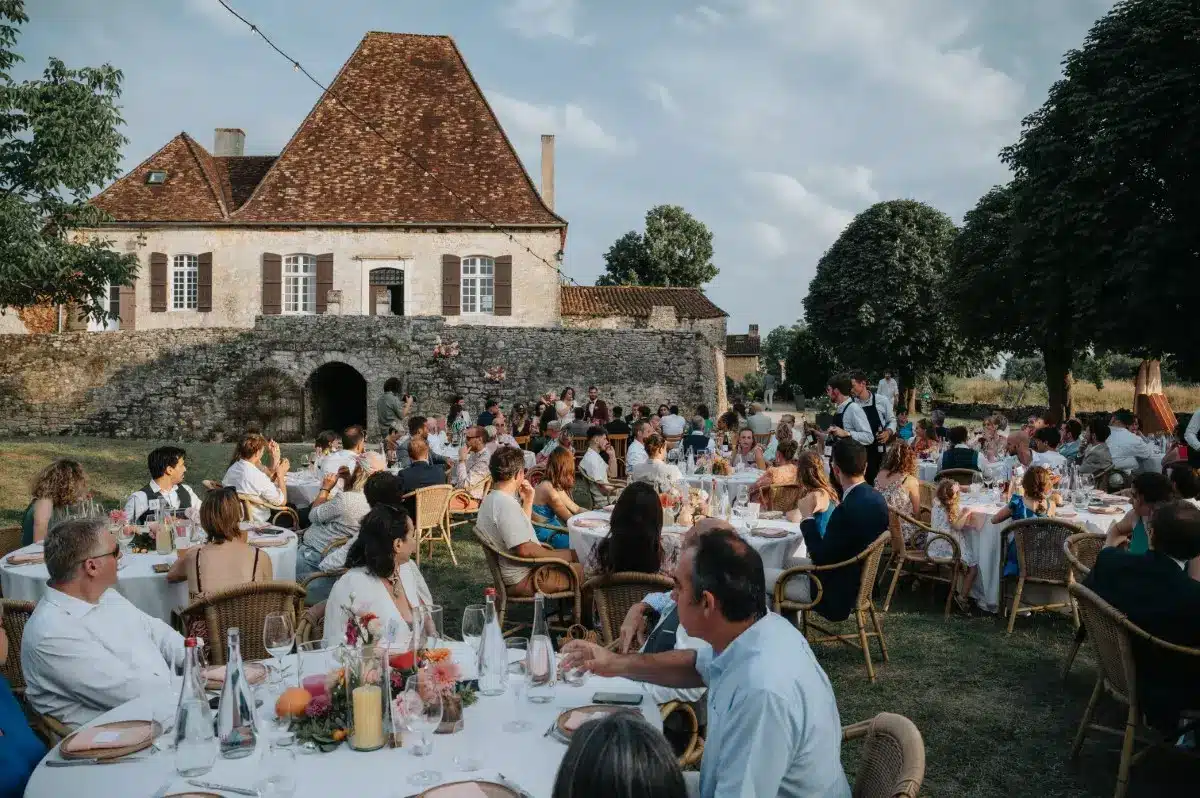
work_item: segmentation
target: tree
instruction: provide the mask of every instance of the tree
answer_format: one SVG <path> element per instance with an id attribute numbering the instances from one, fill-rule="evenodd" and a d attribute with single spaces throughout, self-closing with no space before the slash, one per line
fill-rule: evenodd
<path id="1" fill-rule="evenodd" d="M 989 346 L 968 347 L 959 334 L 954 315 L 948 310 L 943 293 L 956 228 L 948 216 L 923 203 L 912 200 L 896 200 L 877 203 L 856 216 L 821 259 L 804 301 L 806 322 L 839 361 L 877 376 L 890 367 L 903 388 L 909 389 L 923 377 L 943 373 L 957 374 L 975 370 L 991 361 Z"/>
<path id="2" fill-rule="evenodd" d="M 823 396 L 829 376 L 841 370 L 842 366 L 834 355 L 811 328 L 806 325 L 799 324 L 793 327 L 789 350 L 786 359 L 788 384 L 794 387 L 801 396 L 810 398 Z"/>
<path id="3" fill-rule="evenodd" d="M 700 287 L 715 278 L 719 270 L 712 263 L 712 234 L 705 224 L 687 213 L 681 206 L 660 205 L 648 210 L 645 219 L 645 233 L 627 232 L 616 241 L 605 255 L 606 273 L 598 279 L 597 285 L 639 285 L 681 287 Z"/>
<path id="4" fill-rule="evenodd" d="M 781 325 L 772 329 L 762 341 L 761 352 L 766 372 L 772 374 L 778 379 L 781 375 L 779 361 L 787 359 L 794 338 L 799 325 L 788 327 Z"/>
<path id="5" fill-rule="evenodd" d="M 119 176 L 120 150 L 127 141 L 117 130 L 123 122 L 117 106 L 123 73 L 109 65 L 70 69 L 59 59 L 51 58 L 40 79 L 15 83 L 8 72 L 21 58 L 14 50 L 20 25 L 28 20 L 22 0 L 0 0 L 0 308 L 23 308 L 41 304 L 71 304 L 97 320 L 109 317 L 106 292 L 109 284 L 130 284 L 137 273 L 137 256 L 111 251 L 111 241 L 81 233 L 106 221 L 106 215 L 87 201 L 95 189 Z"/>

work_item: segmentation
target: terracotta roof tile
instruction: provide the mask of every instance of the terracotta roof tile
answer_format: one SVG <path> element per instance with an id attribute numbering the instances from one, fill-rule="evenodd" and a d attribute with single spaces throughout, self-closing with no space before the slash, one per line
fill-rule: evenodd
<path id="1" fill-rule="evenodd" d="M 755 357 L 761 355 L 761 339 L 758 335 L 753 336 L 746 334 L 735 334 L 726 336 L 726 356 L 748 356 Z"/>
<path id="2" fill-rule="evenodd" d="M 119 180 L 93 199 L 94 203 L 119 221 L 160 221 L 205 222 L 220 221 L 226 217 L 225 208 L 220 198 L 216 172 L 209 154 L 186 133 L 181 133 Z M 166 172 L 166 182 L 158 185 L 147 184 L 147 175 L 154 170 Z"/>
<path id="3" fill-rule="evenodd" d="M 219 177 L 226 204 L 231 212 L 242 206 L 249 197 L 276 160 L 278 156 L 214 156 L 213 158 Z"/>
<path id="4" fill-rule="evenodd" d="M 720 318 L 729 315 L 709 300 L 700 288 L 671 288 L 644 286 L 562 286 L 561 291 L 561 315 L 566 316 L 618 316 L 649 317 L 654 306 L 673 306 L 679 318 L 697 319 Z"/>

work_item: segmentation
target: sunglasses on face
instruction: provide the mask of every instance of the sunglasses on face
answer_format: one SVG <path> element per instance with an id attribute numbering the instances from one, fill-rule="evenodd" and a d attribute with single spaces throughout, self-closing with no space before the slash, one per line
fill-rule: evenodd
<path id="1" fill-rule="evenodd" d="M 77 564 L 82 564 L 89 560 L 98 560 L 113 556 L 115 562 L 121 560 L 122 553 L 119 542 L 112 551 L 96 555 L 91 555 L 80 560 Z"/>

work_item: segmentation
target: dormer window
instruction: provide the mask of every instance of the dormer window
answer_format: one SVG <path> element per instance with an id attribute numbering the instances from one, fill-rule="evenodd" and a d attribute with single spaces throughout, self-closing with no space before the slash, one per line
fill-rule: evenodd
<path id="1" fill-rule="evenodd" d="M 149 171 L 145 182 L 149 185 L 158 185 L 165 184 L 167 177 L 167 172 L 159 170 Z"/>

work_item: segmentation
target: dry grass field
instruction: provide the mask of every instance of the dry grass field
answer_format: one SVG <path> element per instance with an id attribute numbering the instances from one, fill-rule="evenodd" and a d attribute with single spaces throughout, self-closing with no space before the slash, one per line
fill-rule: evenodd
<path id="1" fill-rule="evenodd" d="M 956 402 L 1001 405 L 1008 405 L 1021 386 L 998 379 L 951 379 L 948 384 L 949 392 L 938 397 Z M 1111 411 L 1121 408 L 1132 408 L 1134 401 L 1134 383 L 1126 381 L 1106 381 L 1103 389 L 1097 390 L 1093 384 L 1085 382 L 1075 382 L 1074 387 L 1075 410 L 1079 412 Z M 1173 385 L 1165 387 L 1165 392 L 1174 412 L 1192 413 L 1200 404 L 1200 385 Z M 1045 385 L 1035 385 L 1028 388 L 1020 405 L 1036 405 L 1047 402 Z"/>

